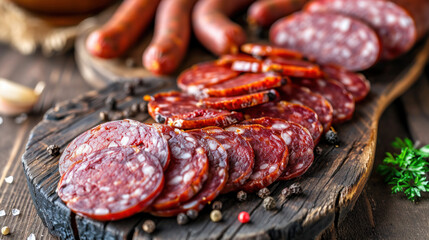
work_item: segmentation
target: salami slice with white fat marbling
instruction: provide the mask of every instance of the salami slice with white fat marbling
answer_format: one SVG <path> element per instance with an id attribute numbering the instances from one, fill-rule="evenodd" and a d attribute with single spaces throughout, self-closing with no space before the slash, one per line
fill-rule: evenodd
<path id="1" fill-rule="evenodd" d="M 208 176 L 208 169 L 209 165 L 207 155 L 205 150 L 194 136 L 190 134 L 169 126 L 161 124 L 153 124 L 154 127 L 160 130 L 166 139 L 168 139 L 168 143 L 171 153 L 171 161 L 169 166 L 165 172 L 165 185 L 163 190 L 156 200 L 153 203 L 150 210 L 153 211 L 168 209 L 179 206 L 181 202 L 184 202 L 192 198 L 202 187 Z"/>
<path id="2" fill-rule="evenodd" d="M 318 116 L 318 120 L 322 123 L 324 131 L 328 131 L 332 123 L 333 117 L 333 112 L 332 105 L 321 95 L 317 93 L 311 92 L 308 88 L 294 84 L 288 84 L 278 88 L 281 99 L 294 103 L 304 105 L 316 112 Z"/>
<path id="3" fill-rule="evenodd" d="M 270 29 L 270 41 L 276 45 L 302 52 L 304 56 L 321 64 L 335 64 L 340 65 L 352 71 L 364 70 L 374 65 L 379 59 L 381 52 L 381 44 L 376 32 L 364 23 L 356 19 L 346 16 L 334 13 L 304 12 L 298 12 L 287 17 L 278 20 Z"/>
<path id="4" fill-rule="evenodd" d="M 126 147 L 112 147 L 95 151 L 82 157 L 81 161 L 74 163 L 63 175 L 58 185 L 58 195 L 67 205 L 74 212 L 101 221 L 122 219 L 138 213 L 146 209 L 161 192 L 164 184 L 163 170 L 157 158 L 150 154 L 138 148 Z"/>
<path id="5" fill-rule="evenodd" d="M 317 114 L 311 109 L 303 105 L 284 101 L 279 102 L 271 102 L 267 103 L 251 108 L 245 109 L 243 110 L 245 119 L 250 119 L 264 117 L 269 117 L 278 118 L 293 122 L 299 124 L 308 129 L 312 136 L 316 145 L 320 139 L 323 132 L 323 127 L 318 118 Z"/>
<path id="6" fill-rule="evenodd" d="M 199 211 L 208 203 L 216 198 L 224 187 L 228 179 L 228 168 L 229 170 L 228 156 L 226 151 L 220 143 L 215 139 L 211 137 L 201 129 L 196 130 L 191 130 L 186 132 L 194 136 L 198 141 L 206 150 L 209 162 L 209 169 L 208 178 L 199 192 L 189 200 L 185 202 L 181 202 L 179 206 L 174 208 L 155 211 L 151 212 L 151 214 L 159 216 L 174 216 L 180 213 L 193 209 Z"/>
<path id="7" fill-rule="evenodd" d="M 270 185 L 280 177 L 284 171 L 288 163 L 288 148 L 284 141 L 277 133 L 277 132 L 266 128 L 260 125 L 235 125 L 227 128 L 224 130 L 234 132 L 240 135 L 250 143 L 253 149 L 255 156 L 255 163 L 252 174 L 247 181 L 241 188 L 247 192 L 254 192 Z"/>
<path id="8" fill-rule="evenodd" d="M 245 183 L 252 173 L 254 165 L 254 160 L 255 156 L 252 147 L 249 142 L 245 140 L 242 136 L 233 132 L 226 131 L 221 128 L 215 127 L 208 127 L 201 129 L 206 133 L 220 142 L 226 151 L 228 156 L 229 164 L 229 176 L 228 181 L 220 193 L 226 193 L 239 190 L 241 186 Z"/>
<path id="9" fill-rule="evenodd" d="M 86 155 L 98 150 L 106 148 L 121 146 L 125 147 L 130 146 L 135 146 L 156 156 L 165 170 L 167 168 L 170 160 L 170 154 L 167 142 L 162 136 L 160 132 L 149 125 L 132 120 L 125 119 L 125 120 L 107 122 L 99 125 L 81 134 L 72 141 L 65 149 L 59 160 L 59 171 L 61 175 L 75 162 L 75 158 L 80 155 Z"/>
<path id="10" fill-rule="evenodd" d="M 312 164 L 314 159 L 314 143 L 310 134 L 307 129 L 298 124 L 281 119 L 266 117 L 261 118 L 253 119 L 242 121 L 240 124 L 259 124 L 270 129 L 278 131 L 280 135 L 286 143 L 289 150 L 289 161 L 284 172 L 277 180 L 287 180 L 298 177 L 305 173 Z"/>
<path id="11" fill-rule="evenodd" d="M 293 79 L 293 83 L 302 86 L 309 88 L 312 91 L 320 94 L 328 100 L 331 104 L 333 108 L 333 124 L 340 123 L 348 120 L 352 118 L 355 108 L 355 103 L 352 95 L 340 84 L 332 80 L 320 78 L 318 79 L 301 79 L 297 78 Z"/>

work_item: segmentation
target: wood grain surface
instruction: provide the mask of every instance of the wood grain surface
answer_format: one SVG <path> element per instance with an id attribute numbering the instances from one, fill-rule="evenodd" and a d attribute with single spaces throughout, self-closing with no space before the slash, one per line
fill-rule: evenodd
<path id="1" fill-rule="evenodd" d="M 64 238 L 69 238 L 74 235 L 79 235 L 81 239 L 90 238 L 123 238 L 144 239 L 152 237 L 161 238 L 235 238 L 315 238 L 330 226 L 332 231 L 322 237 L 337 236 L 341 234 L 339 226 L 354 205 L 372 170 L 379 116 L 391 101 L 406 90 L 420 75 L 429 53 L 429 44 L 422 44 L 409 54 L 396 61 L 378 65 L 367 74 L 373 85 L 370 96 L 358 106 L 354 120 L 338 127 L 341 143 L 339 147 L 333 147 L 322 143 L 323 154 L 317 158 L 310 170 L 302 177 L 296 180 L 303 186 L 304 196 L 278 202 L 280 207 L 274 212 L 267 212 L 262 208 L 260 199 L 253 195 L 248 202 L 238 203 L 231 194 L 220 197 L 224 204 L 224 222 L 215 224 L 208 220 L 208 210 L 203 211 L 198 220 L 185 226 L 178 227 L 173 218 L 162 219 L 143 214 L 121 221 L 103 223 L 76 216 L 68 211 L 56 195 L 55 188 L 59 178 L 57 163 L 58 158 L 49 157 L 44 149 L 50 144 L 57 144 L 63 149 L 70 140 L 85 130 L 101 122 L 97 114 L 104 108 L 103 101 L 109 95 L 116 95 L 121 101 L 120 108 L 124 108 L 133 102 L 140 101 L 140 96 L 132 98 L 124 96 L 122 84 L 115 84 L 99 92 L 91 92 L 83 96 L 58 104 L 46 114 L 44 119 L 34 130 L 23 159 L 24 169 L 28 177 L 30 190 L 33 194 L 39 214 L 53 233 Z M 156 219 L 159 230 L 151 237 L 141 231 L 142 221 L 148 218 Z M 171 88 L 171 80 L 149 81 L 153 86 L 148 83 L 139 95 L 152 92 L 152 88 Z M 236 216 L 242 209 L 252 213 L 252 224 L 242 225 L 236 221 Z M 291 184 L 291 180 L 271 185 L 272 194 L 277 198 L 282 188 Z M 138 120 L 145 120 L 148 115 L 141 115 Z M 387 188 L 380 183 L 383 189 Z"/>

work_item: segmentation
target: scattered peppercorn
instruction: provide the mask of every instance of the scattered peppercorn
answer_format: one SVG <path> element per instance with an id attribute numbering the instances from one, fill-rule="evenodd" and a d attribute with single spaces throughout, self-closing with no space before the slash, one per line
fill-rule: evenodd
<path id="1" fill-rule="evenodd" d="M 294 183 L 288 187 L 290 188 L 292 194 L 293 194 L 297 195 L 302 193 L 302 189 L 301 187 L 298 183 Z"/>
<path id="2" fill-rule="evenodd" d="M 108 113 L 104 111 L 100 112 L 99 115 L 100 119 L 104 121 L 108 121 L 109 119 Z"/>
<path id="3" fill-rule="evenodd" d="M 124 91 L 125 91 L 127 95 L 134 95 L 135 91 L 134 83 L 133 85 L 132 82 L 126 82 L 124 85 Z"/>
<path id="4" fill-rule="evenodd" d="M 332 126 L 329 131 L 326 132 L 325 137 L 326 141 L 331 145 L 338 145 L 339 143 L 338 135 L 334 128 Z"/>
<path id="5" fill-rule="evenodd" d="M 159 114 L 157 114 L 155 120 L 157 121 L 155 122 L 161 123 L 165 123 L 166 120 L 167 119 Z"/>
<path id="6" fill-rule="evenodd" d="M 242 223 L 248 223 L 250 221 L 250 217 L 249 213 L 248 213 L 244 211 L 243 211 L 241 212 L 240 212 L 238 216 L 238 220 Z"/>
<path id="7" fill-rule="evenodd" d="M 220 201 L 215 201 L 214 203 L 213 201 L 212 208 L 214 210 L 221 210 L 222 208 L 222 202 Z"/>
<path id="8" fill-rule="evenodd" d="M 195 220 L 198 216 L 198 211 L 194 210 L 195 209 L 191 209 L 187 211 L 186 214 L 191 220 Z"/>
<path id="9" fill-rule="evenodd" d="M 270 196 L 266 197 L 263 201 L 263 205 L 264 209 L 268 210 L 272 210 L 276 209 L 276 202 L 274 198 Z"/>
<path id="10" fill-rule="evenodd" d="M 177 216 L 177 223 L 180 225 L 184 225 L 188 223 L 189 221 L 189 220 L 188 216 L 184 213 L 179 213 Z"/>
<path id="11" fill-rule="evenodd" d="M 242 201 L 246 201 L 247 197 L 247 193 L 243 191 L 239 191 L 237 194 L 237 199 L 242 202 Z"/>
<path id="12" fill-rule="evenodd" d="M 1 231 L 2 235 L 8 235 L 10 232 L 10 228 L 7 226 L 3 226 L 5 227 L 2 227 Z"/>
<path id="13" fill-rule="evenodd" d="M 60 150 L 59 146 L 55 145 L 50 145 L 47 147 L 47 151 L 50 155 L 55 157 L 59 155 L 60 154 Z"/>
<path id="14" fill-rule="evenodd" d="M 320 146 L 316 146 L 314 151 L 316 156 L 321 156 L 321 155 L 323 151 L 323 150 Z"/>
<path id="15" fill-rule="evenodd" d="M 269 196 L 270 194 L 270 190 L 267 188 L 263 188 L 259 190 L 257 194 L 259 197 L 263 199 Z"/>
<path id="16" fill-rule="evenodd" d="M 111 96 L 110 96 L 106 98 L 105 104 L 108 108 L 110 110 L 115 110 L 117 106 L 117 102 L 115 98 Z"/>
<path id="17" fill-rule="evenodd" d="M 218 222 L 222 220 L 222 215 L 221 211 L 217 210 L 213 210 L 212 212 L 211 210 L 210 217 L 211 221 L 216 222 Z"/>
<path id="18" fill-rule="evenodd" d="M 143 231 L 147 232 L 148 233 L 153 233 L 155 231 L 156 227 L 156 225 L 154 221 L 150 220 L 146 220 L 143 224 L 142 227 Z"/>
<path id="19" fill-rule="evenodd" d="M 286 198 L 289 198 L 287 197 L 291 196 L 291 192 L 289 188 L 290 187 L 288 187 L 284 188 L 281 192 L 281 195 Z"/>

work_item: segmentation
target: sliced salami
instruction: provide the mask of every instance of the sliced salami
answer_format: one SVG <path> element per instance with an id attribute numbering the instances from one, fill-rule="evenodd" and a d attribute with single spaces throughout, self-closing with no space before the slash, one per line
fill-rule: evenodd
<path id="1" fill-rule="evenodd" d="M 318 65 L 303 60 L 297 59 L 290 59 L 278 57 L 270 57 L 265 60 L 263 64 L 263 72 L 273 71 L 278 73 L 282 75 L 282 76 L 299 77 L 315 78 L 320 77 L 324 74 L 323 73 Z"/>
<path id="2" fill-rule="evenodd" d="M 333 13 L 320 13 L 298 12 L 276 22 L 270 29 L 270 41 L 276 45 L 302 52 L 305 56 L 321 64 L 335 64 L 340 65 L 351 71 L 355 71 L 367 69 L 375 64 L 379 58 L 381 51 L 381 44 L 376 32 L 364 23 L 356 19 Z"/>
<path id="3" fill-rule="evenodd" d="M 328 79 L 318 78 L 320 79 L 293 79 L 294 83 L 308 88 L 312 91 L 320 94 L 328 100 L 331 104 L 333 108 L 333 124 L 340 123 L 348 120 L 352 118 L 355 108 L 355 103 L 352 96 L 343 86 L 336 82 Z"/>
<path id="4" fill-rule="evenodd" d="M 122 219 L 138 213 L 147 208 L 160 193 L 164 184 L 163 170 L 157 158 L 150 154 L 137 148 L 127 147 L 112 147 L 95 151 L 84 156 L 82 160 L 73 164 L 71 168 L 65 172 L 60 181 L 58 187 L 58 195 L 67 205 L 74 212 L 101 221 Z"/>
<path id="5" fill-rule="evenodd" d="M 163 190 L 161 193 L 151 206 L 151 210 L 159 210 L 168 209 L 179 206 L 181 202 L 185 202 L 194 196 L 202 187 L 208 176 L 208 168 L 209 164 L 206 152 L 195 137 L 192 135 L 169 126 L 160 124 L 152 125 L 163 133 L 164 137 L 168 139 L 168 144 L 171 151 L 171 162 L 168 168 L 165 172 L 165 185 Z"/>
<path id="6" fill-rule="evenodd" d="M 370 90 L 370 83 L 363 74 L 352 72 L 345 69 L 339 66 L 330 65 L 326 65 L 322 67 L 322 68 L 327 78 L 331 79 L 340 83 L 346 88 L 346 90 L 352 94 L 355 102 L 363 100 L 368 94 Z"/>
<path id="7" fill-rule="evenodd" d="M 243 44 L 241 47 L 241 51 L 256 57 L 262 57 L 275 56 L 287 58 L 301 58 L 303 57 L 301 53 L 296 51 L 284 48 L 281 48 L 269 45 L 264 44 L 248 43 L 247 44 Z"/>
<path id="8" fill-rule="evenodd" d="M 183 129 L 191 129 L 200 128 L 208 126 L 214 126 L 225 127 L 241 121 L 243 117 L 241 113 L 232 111 L 216 109 L 211 109 L 202 107 L 198 107 L 198 100 L 194 97 L 183 93 L 172 91 L 173 92 L 168 92 L 156 94 L 148 104 L 148 113 L 159 123 L 164 123 L 171 126 Z"/>
<path id="9" fill-rule="evenodd" d="M 61 175 L 76 161 L 76 157 L 80 155 L 86 155 L 98 150 L 106 148 L 121 146 L 125 147 L 130 146 L 134 146 L 150 153 L 158 158 L 164 169 L 167 169 L 170 159 L 170 154 L 167 141 L 162 136 L 160 132 L 149 125 L 132 120 L 126 120 L 114 121 L 101 124 L 83 133 L 70 142 L 59 159 L 59 171 Z"/>
<path id="10" fill-rule="evenodd" d="M 178 76 L 177 80 L 177 84 L 180 89 L 191 94 L 199 94 L 201 90 L 205 87 L 223 82 L 232 78 L 238 76 L 239 72 L 234 71 L 230 69 L 230 66 L 222 66 L 215 62 L 206 62 L 195 65 L 188 69 L 184 71 Z"/>
<path id="11" fill-rule="evenodd" d="M 230 131 L 240 135 L 250 143 L 253 149 L 255 156 L 255 163 L 252 174 L 245 184 L 241 188 L 247 192 L 254 192 L 260 189 L 268 186 L 280 177 L 284 171 L 288 162 L 288 149 L 282 138 L 274 131 L 266 128 L 260 125 L 235 125 L 225 129 L 226 131 Z"/>
<path id="12" fill-rule="evenodd" d="M 314 158 L 314 143 L 311 135 L 307 129 L 298 124 L 281 119 L 276 118 L 264 117 L 265 118 L 252 119 L 246 120 L 239 124 L 259 124 L 273 130 L 278 131 L 280 135 L 287 145 L 289 152 L 289 161 L 284 172 L 277 180 L 287 180 L 298 177 L 306 172 L 313 162 Z"/>
<path id="13" fill-rule="evenodd" d="M 339 0 L 320 0 L 318 1 L 313 1 L 306 6 L 306 10 L 312 12 L 333 12 L 347 15 L 360 20 L 366 23 L 376 31 L 380 37 L 383 45 L 382 57 L 386 59 L 393 59 L 408 51 L 414 44 L 417 38 L 417 29 L 413 18 L 408 11 L 393 2 L 384 0 L 361 1 Z"/>
<path id="14" fill-rule="evenodd" d="M 308 130 L 312 136 L 314 142 L 316 145 L 319 141 L 323 132 L 323 127 L 319 120 L 317 115 L 314 111 L 309 108 L 305 106 L 300 104 L 296 104 L 284 101 L 278 102 L 271 102 L 254 107 L 243 110 L 245 119 L 250 119 L 264 117 L 269 117 L 278 118 L 293 122 L 299 124 L 308 129 Z"/>
<path id="15" fill-rule="evenodd" d="M 305 105 L 317 113 L 319 121 L 322 123 L 325 132 L 329 130 L 331 126 L 333 118 L 333 109 L 331 104 L 321 95 L 317 93 L 311 92 L 308 88 L 294 84 L 288 84 L 278 88 L 278 90 L 282 99 L 293 103 Z"/>
<path id="16" fill-rule="evenodd" d="M 282 85 L 284 81 L 280 75 L 272 73 L 246 73 L 234 78 L 216 85 L 212 85 L 204 89 L 203 91 L 205 95 L 210 96 L 216 97 L 235 96 L 257 92 L 274 88 Z"/>
<path id="17" fill-rule="evenodd" d="M 219 194 L 227 182 L 228 176 L 228 167 L 229 169 L 227 153 L 220 143 L 215 139 L 209 136 L 201 130 L 192 130 L 187 132 L 196 137 L 198 141 L 206 150 L 209 162 L 209 171 L 208 178 L 203 187 L 196 195 L 186 202 L 183 202 L 177 207 L 169 209 L 151 212 L 151 214 L 159 216 L 174 216 L 180 213 L 193 209 L 199 211 L 208 203 L 215 199 Z"/>
<path id="18" fill-rule="evenodd" d="M 270 90 L 238 96 L 228 97 L 212 97 L 201 99 L 197 105 L 202 107 L 218 109 L 236 110 L 251 107 L 265 103 L 277 99 L 279 95 L 274 89 Z"/>
<path id="19" fill-rule="evenodd" d="M 254 165 L 254 153 L 252 147 L 249 142 L 245 140 L 242 136 L 233 132 L 226 131 L 220 128 L 214 127 L 209 127 L 207 128 L 203 128 L 202 130 L 212 137 L 219 141 L 227 152 L 229 163 L 229 176 L 228 181 L 220 193 L 226 193 L 239 190 L 244 183 L 245 183 L 252 173 Z"/>

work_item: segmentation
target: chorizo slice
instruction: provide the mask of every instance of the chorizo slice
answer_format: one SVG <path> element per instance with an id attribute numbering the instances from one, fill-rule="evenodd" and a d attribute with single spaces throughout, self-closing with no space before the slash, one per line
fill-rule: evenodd
<path id="1" fill-rule="evenodd" d="M 204 148 L 194 136 L 190 134 L 166 125 L 160 124 L 153 124 L 154 127 L 160 130 L 168 141 L 169 148 L 171 149 L 171 163 L 164 173 L 165 183 L 163 190 L 153 203 L 152 203 L 150 211 L 157 211 L 165 209 L 168 209 L 179 206 L 181 202 L 184 202 L 190 199 L 200 191 L 205 181 L 207 180 L 209 171 L 209 164 L 206 151 Z"/>
<path id="2" fill-rule="evenodd" d="M 233 132 L 226 131 L 221 128 L 215 127 L 209 127 L 201 129 L 210 136 L 214 138 L 221 143 L 225 150 L 226 150 L 229 162 L 229 176 L 228 181 L 220 193 L 226 193 L 234 191 L 238 191 L 241 187 L 247 180 L 253 172 L 254 162 L 254 152 L 250 143 L 241 136 Z"/>
<path id="3" fill-rule="evenodd" d="M 128 0 L 122 2 L 120 6 L 116 11 L 109 21 L 105 23 L 102 27 L 96 30 L 89 35 L 86 41 L 86 49 L 93 55 L 102 58 L 115 58 L 120 56 L 136 41 L 152 20 L 160 0 Z"/>
<path id="4" fill-rule="evenodd" d="M 351 119 L 353 115 L 355 108 L 355 103 L 352 95 L 340 84 L 332 80 L 320 78 L 316 79 L 301 79 L 297 78 L 293 79 L 293 83 L 302 86 L 306 87 L 313 92 L 318 93 L 327 99 L 331 103 L 333 110 L 333 119 L 332 123 L 337 124 Z"/>
<path id="5" fill-rule="evenodd" d="M 269 35 L 270 41 L 276 45 L 298 51 L 308 58 L 322 64 L 333 64 L 340 65 L 351 71 L 355 71 L 364 70 L 374 65 L 379 59 L 381 52 L 381 43 L 375 31 L 364 23 L 356 19 L 346 16 L 334 13 L 302 12 L 297 12 L 287 17 L 280 19 L 271 27 Z"/>
<path id="6" fill-rule="evenodd" d="M 261 91 L 270 89 L 281 86 L 285 81 L 280 75 L 273 73 L 246 73 L 239 76 L 218 84 L 207 87 L 203 89 L 203 96 L 222 97 L 235 96 L 258 92 Z"/>
<path id="7" fill-rule="evenodd" d="M 323 76 L 323 72 L 318 65 L 313 63 L 298 59 L 291 59 L 280 57 L 269 57 L 264 61 L 263 66 L 263 71 L 266 72 L 273 71 L 278 73 L 284 76 L 296 77 L 300 77 L 315 78 Z"/>
<path id="8" fill-rule="evenodd" d="M 177 84 L 180 89 L 185 92 L 192 94 L 198 95 L 203 88 L 226 81 L 239 75 L 239 72 L 231 70 L 230 66 L 221 65 L 216 62 L 206 62 L 204 63 L 197 64 L 188 69 L 184 71 L 178 76 L 177 80 Z"/>
<path id="9" fill-rule="evenodd" d="M 305 87 L 294 84 L 288 84 L 276 89 L 279 91 L 280 97 L 283 100 L 298 104 L 301 104 L 308 107 L 317 113 L 319 121 L 322 123 L 325 132 L 329 130 L 331 126 L 333 119 L 333 109 L 331 104 L 326 98 L 319 94 L 312 91 Z"/>
<path id="10" fill-rule="evenodd" d="M 215 139 L 209 136 L 199 128 L 198 130 L 191 130 L 187 132 L 196 138 L 201 145 L 203 146 L 207 153 L 209 164 L 209 169 L 208 178 L 201 189 L 197 194 L 187 201 L 183 202 L 177 207 L 169 209 L 154 211 L 150 213 L 157 216 L 174 216 L 192 209 L 199 211 L 204 208 L 205 205 L 216 198 L 224 187 L 227 182 L 229 165 L 227 153 L 221 144 Z"/>
<path id="11" fill-rule="evenodd" d="M 323 71 L 326 77 L 337 82 L 342 84 L 348 92 L 352 94 L 354 101 L 357 102 L 363 100 L 368 94 L 370 90 L 370 83 L 363 74 L 359 73 L 352 72 L 345 69 L 340 66 L 328 65 L 324 65 L 326 66 L 322 66 Z"/>
<path id="12" fill-rule="evenodd" d="M 129 147 L 113 147 L 98 150 L 84 156 L 82 160 L 74 163 L 70 169 L 64 173 L 58 185 L 57 191 L 59 196 L 73 212 L 101 221 L 114 220 L 122 219 L 138 213 L 147 208 L 161 192 L 164 184 L 164 179 L 163 170 L 157 158 L 150 154 L 137 148 Z"/>
<path id="13" fill-rule="evenodd" d="M 278 135 L 276 131 L 271 130 L 260 125 L 237 125 L 231 126 L 225 129 L 227 131 L 233 132 L 240 135 L 250 143 L 253 149 L 255 156 L 255 162 L 253 171 L 249 178 L 241 188 L 247 192 L 254 192 L 270 185 L 280 177 L 284 171 L 288 163 L 289 155 L 287 146 L 282 138 Z"/>
<path id="14" fill-rule="evenodd" d="M 241 51 L 256 57 L 265 57 L 274 56 L 286 58 L 295 58 L 299 59 L 303 58 L 303 55 L 299 52 L 292 50 L 284 48 L 277 47 L 270 45 L 266 44 L 246 43 L 241 46 Z"/>
<path id="15" fill-rule="evenodd" d="M 157 123 L 164 123 L 171 126 L 183 129 L 192 129 L 213 126 L 225 127 L 241 121 L 243 118 L 242 114 L 238 112 L 218 109 L 212 109 L 200 107 L 197 106 L 198 101 L 195 97 L 182 93 L 173 91 L 171 92 L 159 93 L 152 97 L 148 105 L 148 112 Z"/>
<path id="16" fill-rule="evenodd" d="M 234 110 L 247 108 L 262 104 L 277 99 L 279 95 L 274 89 L 270 90 L 238 96 L 228 97 L 212 97 L 206 98 L 199 100 L 197 105 L 200 106 L 209 108 L 220 109 Z"/>
<path id="17" fill-rule="evenodd" d="M 283 101 L 277 102 L 271 102 L 256 106 L 256 107 L 244 109 L 243 111 L 245 119 L 251 119 L 263 117 L 270 117 L 283 119 L 292 122 L 299 124 L 306 128 L 312 136 L 314 142 L 316 145 L 319 141 L 323 132 L 323 127 L 319 120 L 317 115 L 314 111 L 304 105 Z"/>
<path id="18" fill-rule="evenodd" d="M 149 125 L 141 123 L 137 121 L 125 119 L 125 120 L 107 122 L 99 125 L 77 136 L 65 149 L 59 160 L 59 171 L 61 175 L 76 161 L 76 157 L 80 155 L 86 155 L 101 149 L 120 146 L 125 147 L 130 146 L 134 146 L 150 153 L 158 158 L 164 170 L 166 169 L 170 161 L 170 153 L 167 142 L 158 130 Z"/>
<path id="19" fill-rule="evenodd" d="M 300 176 L 306 172 L 312 164 L 314 159 L 314 143 L 311 135 L 307 129 L 298 124 L 278 118 L 262 117 L 264 118 L 250 119 L 242 122 L 239 124 L 259 124 L 270 129 L 277 131 L 285 142 L 289 150 L 289 160 L 285 170 L 278 180 L 289 180 Z"/>

